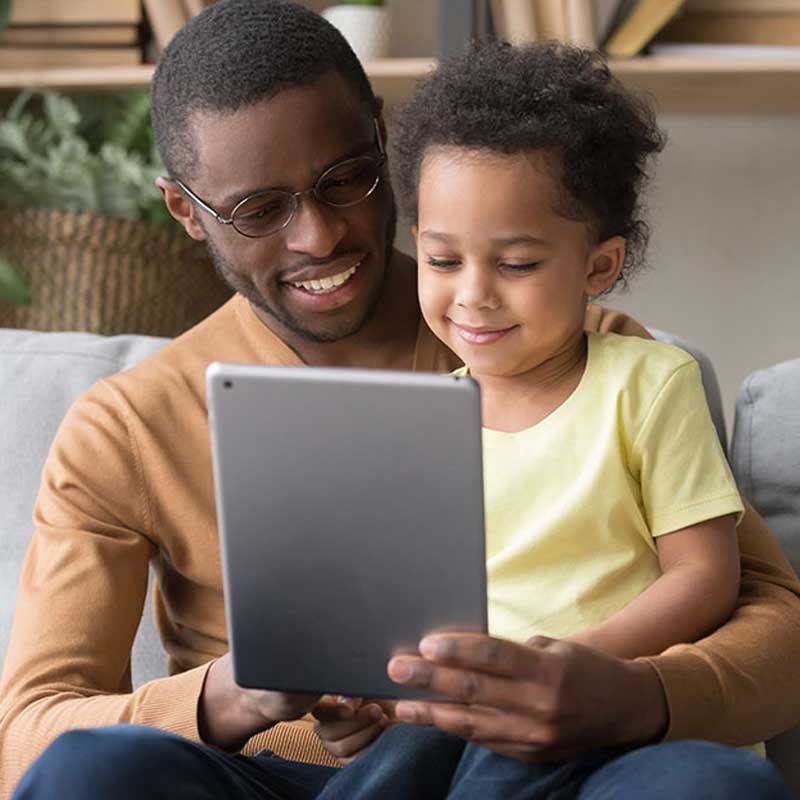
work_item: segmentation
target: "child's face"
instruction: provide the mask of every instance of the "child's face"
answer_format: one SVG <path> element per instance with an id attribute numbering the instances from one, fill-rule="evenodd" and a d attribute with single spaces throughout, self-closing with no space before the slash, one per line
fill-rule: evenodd
<path id="1" fill-rule="evenodd" d="M 419 294 L 423 315 L 436 336 L 457 353 L 476 375 L 514 376 L 532 370 L 576 342 L 583 330 L 586 297 L 611 287 L 624 259 L 624 240 L 618 237 L 598 245 L 593 242 L 588 225 L 558 214 L 559 188 L 550 157 L 540 151 L 510 155 L 487 152 L 472 153 L 455 147 L 442 147 L 429 151 L 422 164 L 419 186 L 418 224 L 415 230 L 419 268 Z"/>

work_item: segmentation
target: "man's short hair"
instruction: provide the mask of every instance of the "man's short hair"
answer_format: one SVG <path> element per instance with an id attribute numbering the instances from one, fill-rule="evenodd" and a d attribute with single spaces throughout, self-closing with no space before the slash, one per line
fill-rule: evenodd
<path id="1" fill-rule="evenodd" d="M 363 68 L 343 36 L 324 18 L 303 6 L 283 0 L 220 0 L 187 23 L 164 49 L 152 81 L 151 110 L 156 143 L 164 165 L 171 176 L 189 180 L 197 169 L 197 154 L 190 124 L 191 116 L 197 111 L 225 114 L 270 98 L 284 89 L 311 84 L 330 71 L 338 72 L 352 88 L 357 99 L 368 105 L 370 113 L 374 113 L 375 98 Z"/>

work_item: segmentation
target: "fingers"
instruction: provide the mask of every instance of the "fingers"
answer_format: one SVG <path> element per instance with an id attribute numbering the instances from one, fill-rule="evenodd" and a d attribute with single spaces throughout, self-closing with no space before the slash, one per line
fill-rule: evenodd
<path id="1" fill-rule="evenodd" d="M 433 662 L 465 667 L 495 675 L 518 679 L 536 676 L 543 659 L 547 658 L 547 646 L 554 641 L 539 636 L 524 645 L 518 643 L 481 634 L 437 634 L 424 638 L 420 643 L 420 654 L 426 659 Z"/>
<path id="2" fill-rule="evenodd" d="M 319 719 L 315 722 L 315 730 L 328 752 L 341 761 L 347 763 L 354 758 L 378 737 L 389 721 L 380 705 L 369 703 L 352 712 L 351 718 L 327 721 Z"/>
<path id="3" fill-rule="evenodd" d="M 360 698 L 324 695 L 312 710 L 311 712 L 315 718 L 323 722 L 332 722 L 352 718 L 364 701 Z"/>
<path id="4" fill-rule="evenodd" d="M 462 704 L 487 706 L 500 709 L 515 709 L 519 704 L 523 681 L 452 667 L 434 664 L 421 658 L 410 656 L 397 656 L 390 661 L 386 671 L 395 682 L 432 690 Z"/>
<path id="5" fill-rule="evenodd" d="M 493 750 L 502 746 L 506 751 L 525 752 L 548 744 L 550 733 L 546 724 L 541 724 L 524 716 L 477 706 L 465 706 L 447 703 L 431 703 L 416 701 L 399 701 L 396 712 L 399 719 L 416 724 L 433 725 L 444 731 L 484 746 L 493 745 Z"/>

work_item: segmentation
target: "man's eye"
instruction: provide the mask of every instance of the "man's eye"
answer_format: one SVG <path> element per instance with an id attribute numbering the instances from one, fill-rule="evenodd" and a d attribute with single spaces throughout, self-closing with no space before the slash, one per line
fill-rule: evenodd
<path id="1" fill-rule="evenodd" d="M 427 260 L 428 264 L 434 267 L 441 268 L 451 268 L 456 266 L 460 263 L 454 259 L 439 259 L 429 256 Z"/>

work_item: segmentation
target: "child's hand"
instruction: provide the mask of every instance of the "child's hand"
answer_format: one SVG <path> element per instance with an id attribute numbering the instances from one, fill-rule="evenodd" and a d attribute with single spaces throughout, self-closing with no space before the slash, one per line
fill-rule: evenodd
<path id="1" fill-rule="evenodd" d="M 316 717 L 315 730 L 326 750 L 344 765 L 348 764 L 360 755 L 382 732 L 389 723 L 389 716 L 392 712 L 393 704 L 368 701 L 358 698 L 336 697 L 328 695 L 322 697 L 311 713 Z"/>

